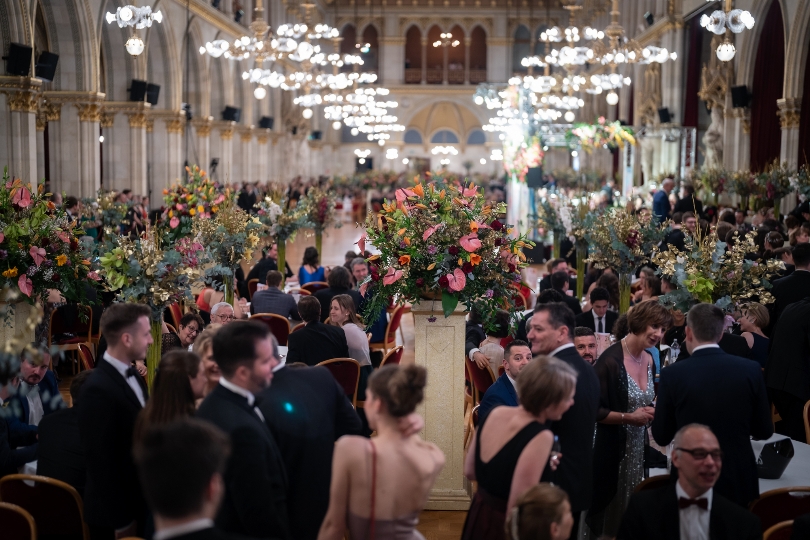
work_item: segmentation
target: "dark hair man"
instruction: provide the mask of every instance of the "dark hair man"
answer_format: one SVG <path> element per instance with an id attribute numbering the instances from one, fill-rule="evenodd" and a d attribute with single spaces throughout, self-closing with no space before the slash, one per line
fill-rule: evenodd
<path id="1" fill-rule="evenodd" d="M 574 344 L 577 351 L 583 359 L 592 365 L 597 361 L 597 343 L 595 333 L 592 329 L 581 326 L 575 327 Z"/>
<path id="2" fill-rule="evenodd" d="M 264 313 L 276 314 L 288 318 L 295 320 L 301 320 L 295 300 L 293 296 L 280 290 L 282 280 L 282 276 L 280 272 L 276 270 L 267 271 L 266 280 L 267 289 L 256 291 L 252 298 L 250 308 L 251 314 Z"/>
<path id="3" fill-rule="evenodd" d="M 810 297 L 810 243 L 800 243 L 793 247 L 792 254 L 795 270 L 789 275 L 774 281 L 771 291 L 775 299 L 773 303 L 769 305 L 771 318 L 767 334 L 771 335 L 774 328 L 782 313 L 787 306 L 804 298 Z"/>
<path id="4" fill-rule="evenodd" d="M 599 287 L 595 287 L 591 292 L 589 297 L 592 308 L 589 310 L 576 316 L 575 322 L 577 326 L 586 327 L 598 333 L 605 333 L 610 334 L 618 317 L 617 313 L 608 310 L 610 295 L 607 289 Z"/>
<path id="5" fill-rule="evenodd" d="M 503 361 L 504 373 L 491 385 L 482 398 L 478 412 L 480 425 L 491 410 L 499 405 L 512 406 L 517 406 L 518 400 L 515 384 L 515 380 L 520 372 L 532 359 L 532 351 L 527 342 L 520 340 L 514 340 L 504 347 L 504 356 Z"/>
<path id="6" fill-rule="evenodd" d="M 575 316 L 582 312 L 579 300 L 569 295 L 569 276 L 567 271 L 557 271 L 551 275 L 551 281 L 552 289 L 558 292 L 562 295 L 564 303 L 571 309 Z"/>
<path id="7" fill-rule="evenodd" d="M 267 273 L 271 270 L 279 270 L 277 265 L 278 253 L 278 247 L 274 241 L 264 253 L 264 257 L 257 262 L 250 270 L 244 280 L 244 285 L 239 294 L 244 298 L 248 298 L 247 283 L 252 279 L 256 279 L 260 282 L 266 278 Z M 294 275 L 288 264 L 285 260 L 285 277 L 290 279 Z"/>
<path id="8" fill-rule="evenodd" d="M 346 335 L 342 328 L 321 323 L 321 305 L 317 298 L 310 296 L 302 296 L 298 305 L 299 312 L 306 325 L 303 329 L 291 333 L 288 339 L 288 350 L 287 363 L 301 362 L 313 366 L 323 361 L 335 358 L 344 358 L 349 356 Z"/>
<path id="9" fill-rule="evenodd" d="M 541 279 L 539 287 L 539 291 L 541 292 L 546 290 L 552 288 L 551 277 L 555 272 L 562 271 L 568 273 L 569 269 L 568 262 L 563 258 L 556 258 L 549 261 L 546 266 L 548 274 Z M 569 277 L 569 290 L 576 290 L 576 277 Z"/>

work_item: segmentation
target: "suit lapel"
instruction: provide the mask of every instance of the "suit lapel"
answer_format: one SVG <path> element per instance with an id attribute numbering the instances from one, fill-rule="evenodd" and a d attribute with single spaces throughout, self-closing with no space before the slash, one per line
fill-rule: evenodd
<path id="1" fill-rule="evenodd" d="M 517 403 L 518 399 L 514 386 L 505 373 L 501 376 L 504 378 L 504 383 L 506 387 L 508 392 Z"/>
<path id="2" fill-rule="evenodd" d="M 665 531 L 665 538 L 668 540 L 680 540 L 680 521 L 677 497 L 675 487 L 675 483 L 671 482 L 666 488 L 665 497 L 665 502 L 661 505 L 662 511 L 662 530 Z"/>
<path id="3" fill-rule="evenodd" d="M 135 393 L 129 385 L 126 379 L 106 360 L 102 358 L 97 367 L 99 369 L 104 373 L 116 384 L 121 387 L 123 393 L 132 403 L 136 405 L 139 410 L 142 406 Z M 143 395 L 146 399 L 146 394 Z"/>

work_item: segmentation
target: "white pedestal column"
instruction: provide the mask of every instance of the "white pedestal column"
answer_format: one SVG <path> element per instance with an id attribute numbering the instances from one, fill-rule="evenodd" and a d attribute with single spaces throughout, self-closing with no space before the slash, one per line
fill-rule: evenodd
<path id="1" fill-rule="evenodd" d="M 254 178 L 261 182 L 266 182 L 270 180 L 269 169 L 268 163 L 269 163 L 270 146 L 268 144 L 270 137 L 269 130 L 260 130 L 257 136 L 257 149 L 256 158 L 254 161 Z"/>
<path id="2" fill-rule="evenodd" d="M 36 119 L 41 81 L 32 78 L 12 76 L 2 76 L 0 80 L 0 84 L 5 89 L 3 93 L 3 102 L 0 102 L 0 121 L 2 125 L 0 133 L 5 140 L 1 142 L 0 155 L 9 169 L 10 176 L 19 178 L 25 182 L 37 183 L 37 142 Z"/>
<path id="3" fill-rule="evenodd" d="M 437 445 L 445 455 L 446 463 L 431 492 L 425 508 L 429 510 L 468 510 L 470 501 L 469 483 L 463 474 L 464 451 L 463 447 L 464 423 L 463 413 L 464 397 L 465 315 L 463 306 L 459 306 L 449 318 L 444 317 L 441 301 L 424 301 L 413 304 L 412 310 L 415 320 L 415 363 L 427 369 L 427 383 L 424 402 L 417 409 L 426 422 L 422 435 L 424 439 Z"/>
<path id="4" fill-rule="evenodd" d="M 129 122 L 130 132 L 129 163 L 130 188 L 137 195 L 143 196 L 148 194 L 147 171 L 147 153 L 146 134 L 147 120 L 146 115 L 142 112 L 127 114 Z"/>

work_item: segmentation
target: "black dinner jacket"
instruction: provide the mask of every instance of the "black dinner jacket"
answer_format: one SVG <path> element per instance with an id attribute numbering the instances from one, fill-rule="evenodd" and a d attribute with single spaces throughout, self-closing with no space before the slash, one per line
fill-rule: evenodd
<path id="1" fill-rule="evenodd" d="M 171 540 L 255 540 L 254 537 L 249 537 L 237 534 L 224 532 L 221 529 L 214 527 L 209 528 L 189 533 L 171 537 Z"/>
<path id="2" fill-rule="evenodd" d="M 344 330 L 339 327 L 324 324 L 319 321 L 313 321 L 300 330 L 291 333 L 288 339 L 288 353 L 286 362 L 290 364 L 300 362 L 313 366 L 321 362 L 335 358 L 349 358 L 348 346 Z"/>
<path id="3" fill-rule="evenodd" d="M 675 483 L 673 482 L 663 487 L 639 492 L 632 495 L 618 531 L 617 540 L 646 540 L 650 539 L 669 540 L 680 540 L 680 518 Z M 762 532 L 760 519 L 752 513 L 740 507 L 718 493 L 716 488 L 713 492 L 710 514 L 709 535 L 710 540 L 762 540 Z"/>
<path id="4" fill-rule="evenodd" d="M 481 325 L 468 321 L 465 324 L 465 354 L 468 358 L 472 349 L 479 348 L 480 345 L 487 337 Z"/>
<path id="5" fill-rule="evenodd" d="M 293 537 L 297 540 L 315 540 L 328 508 L 334 444 L 339 437 L 349 434 L 361 435 L 362 427 L 360 419 L 342 389 L 329 371 L 323 367 L 291 367 L 287 366 L 274 373 L 272 384 L 259 395 L 259 407 L 278 446 L 289 478 L 287 494 L 288 517 Z"/>
<path id="6" fill-rule="evenodd" d="M 664 446 L 670 443 L 678 429 L 693 422 L 709 426 L 717 438 L 724 455 L 722 470 L 714 491 L 745 507 L 760 494 L 755 458 L 750 442 L 750 437 L 760 441 L 773 435 L 773 423 L 761 368 L 757 362 L 733 356 L 715 348 L 699 350 L 687 359 L 679 361 L 661 371 L 655 415 L 652 424 L 652 434 L 659 445 Z"/>
<path id="7" fill-rule="evenodd" d="M 772 345 L 765 370 L 766 386 L 771 389 L 787 392 L 803 402 L 810 400 L 810 297 L 790 305 L 785 309 L 773 332 Z"/>
<path id="8" fill-rule="evenodd" d="M 78 421 L 78 410 L 75 406 L 43 417 L 39 425 L 39 449 L 37 461 L 37 474 L 57 479 L 67 483 L 75 488 L 81 496 L 84 492 L 87 473 L 85 457 L 81 442 Z"/>
<path id="9" fill-rule="evenodd" d="M 771 308 L 769 324 L 767 334 L 772 337 L 774 328 L 786 307 L 805 298 L 810 297 L 810 271 L 795 270 L 794 272 L 787 276 L 774 281 L 771 291 L 774 297 L 774 302 L 769 307 Z"/>
<path id="10" fill-rule="evenodd" d="M 132 455 L 134 424 L 142 406 L 124 377 L 107 360 L 101 359 L 83 386 L 81 398 L 77 405 L 79 433 L 86 466 L 87 474 L 84 496 L 84 509 L 85 521 L 92 526 L 111 528 L 120 528 L 142 518 L 145 512 L 145 506 Z M 135 375 L 143 388 L 144 397 L 148 398 L 145 381 L 139 375 Z"/>
<path id="11" fill-rule="evenodd" d="M 578 354 L 572 345 L 554 355 L 578 372 L 574 403 L 562 417 L 560 421 L 550 423 L 549 428 L 558 436 L 564 458 L 560 460 L 560 464 L 552 478 L 549 466 L 545 468 L 542 480 L 554 482 L 567 492 L 574 513 L 586 510 L 590 507 L 593 492 L 592 485 L 592 462 L 594 429 L 599 405 L 600 387 L 594 368 Z"/>
<path id="12" fill-rule="evenodd" d="M 741 336 L 724 332 L 718 344 L 721 350 L 729 355 L 752 360 L 752 352 L 745 339 Z M 681 342 L 680 356 L 676 360 L 682 360 L 691 357 L 685 345 L 685 342 Z"/>
<path id="13" fill-rule="evenodd" d="M 575 320 L 576 322 L 576 326 L 586 327 L 596 332 L 596 327 L 591 309 L 576 316 Z M 618 313 L 608 310 L 603 318 L 604 332 L 607 333 L 611 333 L 613 326 L 618 318 Z"/>
<path id="14" fill-rule="evenodd" d="M 286 501 L 287 479 L 285 468 L 279 450 L 269 429 L 245 398 L 218 384 L 204 400 L 198 410 L 198 417 L 215 425 L 228 434 L 231 442 L 231 451 L 224 475 L 225 493 L 215 524 L 224 531 L 263 538 L 292 539 L 289 526 Z"/>
<path id="15" fill-rule="evenodd" d="M 29 440 L 23 441 L 10 432 L 8 423 L 0 410 L 0 477 L 10 474 L 16 474 L 19 467 L 26 463 L 36 459 L 37 449 L 38 445 L 33 438 L 25 437 Z"/>

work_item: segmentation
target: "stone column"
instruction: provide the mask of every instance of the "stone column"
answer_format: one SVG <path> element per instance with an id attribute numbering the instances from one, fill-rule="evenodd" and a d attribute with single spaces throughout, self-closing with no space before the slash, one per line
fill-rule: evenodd
<path id="1" fill-rule="evenodd" d="M 459 306 L 448 318 L 444 317 L 441 301 L 428 301 L 424 300 L 412 306 L 415 323 L 415 363 L 426 368 L 428 373 L 428 383 L 425 390 L 425 398 L 416 411 L 424 417 L 425 426 L 421 434 L 424 439 L 437 445 L 445 455 L 446 463 L 432 490 L 425 508 L 429 510 L 468 510 L 470 501 L 470 486 L 463 473 L 464 452 L 463 445 L 464 428 L 465 348 L 465 319 L 464 306 Z"/>
<path id="2" fill-rule="evenodd" d="M 26 182 L 37 183 L 37 130 L 36 117 L 40 93 L 41 81 L 33 78 L 10 76 L 2 76 L 0 80 L 0 90 L 4 96 L 5 106 L 0 106 L 0 122 L 3 126 L 0 131 L 7 142 L 0 147 L 0 156 L 3 160 L 3 166 L 8 165 L 10 176 L 19 178 Z"/>
<path id="3" fill-rule="evenodd" d="M 224 184 L 228 184 L 236 181 L 233 175 L 233 149 L 232 145 L 235 128 L 235 122 L 229 121 L 220 121 L 215 123 L 219 133 L 219 137 L 217 141 L 219 155 L 211 157 L 219 157 L 220 161 L 217 170 L 217 176 L 220 183 Z"/>
<path id="4" fill-rule="evenodd" d="M 36 176 L 37 182 L 42 182 L 46 180 L 45 175 L 45 154 L 44 150 L 45 136 L 45 131 L 47 124 L 47 119 L 42 109 L 40 109 L 36 116 L 36 143 L 37 165 Z"/>
<path id="5" fill-rule="evenodd" d="M 76 182 L 79 191 L 72 193 L 79 197 L 93 197 L 100 188 L 101 173 L 100 168 L 100 145 L 99 141 L 102 107 L 101 103 L 77 104 L 79 127 L 80 158 L 79 177 Z"/>
<path id="6" fill-rule="evenodd" d="M 798 167 L 799 151 L 799 132 L 802 98 L 785 98 L 777 100 L 777 104 L 779 111 L 781 131 L 782 131 L 780 160 L 786 163 L 793 168 Z M 780 213 L 785 215 L 794 209 L 796 205 L 796 197 L 792 195 L 781 198 Z"/>
<path id="7" fill-rule="evenodd" d="M 254 164 L 255 178 L 261 182 L 267 182 L 269 179 L 268 166 L 270 147 L 269 149 L 268 143 L 270 136 L 270 130 L 260 130 L 257 135 L 257 144 L 258 148 L 256 153 L 257 157 Z"/>
<path id="8" fill-rule="evenodd" d="M 465 37 L 464 42 L 465 51 L 464 72 L 464 84 L 470 84 L 470 53 L 471 37 Z"/>
<path id="9" fill-rule="evenodd" d="M 135 194 L 143 196 L 148 194 L 147 170 L 147 151 L 146 139 L 147 117 L 145 112 L 143 110 L 135 112 L 127 113 L 130 130 L 129 163 L 129 168 L 130 188 Z"/>
<path id="10" fill-rule="evenodd" d="M 729 170 L 743 170 L 748 168 L 750 161 L 750 110 L 747 108 L 732 108 L 726 117 L 726 135 L 730 137 L 731 144 L 725 144 L 724 161 Z"/>
<path id="11" fill-rule="evenodd" d="M 212 128 L 212 117 L 193 121 L 194 131 L 195 137 L 191 144 L 192 150 L 187 157 L 190 166 L 197 165 L 203 170 L 208 171 L 210 166 L 211 153 L 210 144 L 210 136 Z M 196 152 L 192 151 L 196 145 Z"/>
<path id="12" fill-rule="evenodd" d="M 167 150 L 165 171 L 163 173 L 167 186 L 180 181 L 185 175 L 183 169 L 183 159 L 182 144 L 186 126 L 186 122 L 183 111 L 177 113 L 177 117 L 171 119 L 165 120 L 165 128 L 167 136 Z M 156 176 L 157 181 L 156 186 L 162 181 L 160 177 Z"/>
<path id="13" fill-rule="evenodd" d="M 422 77 L 421 84 L 426 84 L 427 80 L 427 52 L 428 40 L 426 36 L 421 39 L 422 49 Z"/>

